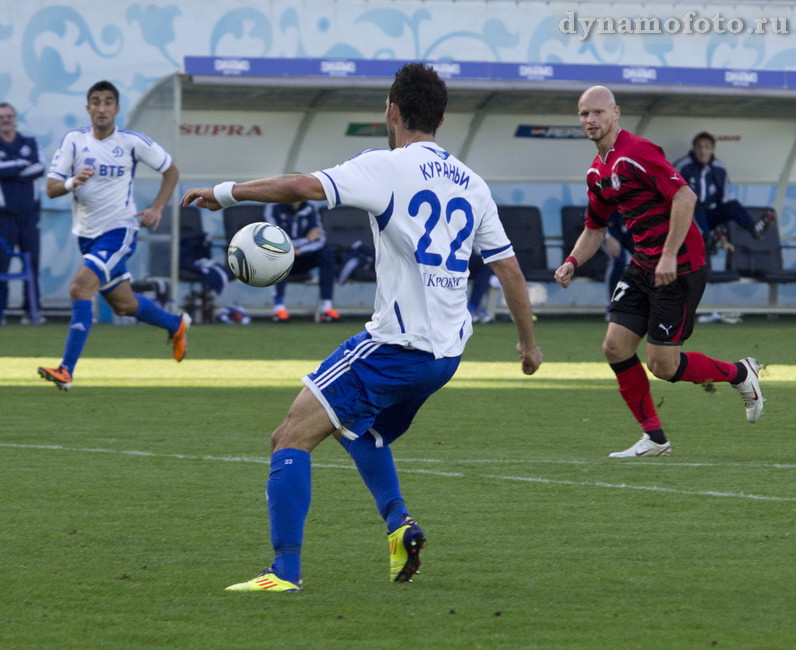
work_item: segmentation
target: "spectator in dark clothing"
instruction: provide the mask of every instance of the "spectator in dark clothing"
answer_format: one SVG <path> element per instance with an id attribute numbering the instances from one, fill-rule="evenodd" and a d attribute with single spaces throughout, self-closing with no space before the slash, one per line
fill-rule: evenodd
<path id="1" fill-rule="evenodd" d="M 39 159 L 38 147 L 34 138 L 22 135 L 16 131 L 16 110 L 9 104 L 3 101 L 0 105 L 0 235 L 12 250 L 16 247 L 21 252 L 29 252 L 36 282 L 36 306 L 30 306 L 27 291 L 24 295 L 23 308 L 26 314 L 22 319 L 23 323 L 41 324 L 45 320 L 40 315 L 40 294 L 38 282 L 40 239 L 39 228 L 40 207 L 38 190 L 35 181 L 44 174 L 44 167 Z M 0 280 L 0 324 L 4 323 L 4 312 L 7 306 L 8 292 L 7 282 Z M 8 271 L 10 259 L 0 247 L 0 272 Z"/>
<path id="2" fill-rule="evenodd" d="M 730 199 L 730 179 L 725 164 L 715 157 L 715 137 L 707 132 L 701 132 L 695 136 L 692 142 L 692 150 L 684 157 L 674 163 L 674 167 L 683 177 L 697 196 L 698 201 L 694 211 L 694 218 L 705 238 L 709 250 L 715 251 L 717 243 L 721 243 L 725 250 L 731 247 L 725 236 L 724 224 L 732 220 L 748 231 L 756 238 L 760 238 L 765 230 L 772 222 L 775 216 L 774 211 L 770 210 L 763 218 L 755 222 L 747 210 L 736 200 Z"/>
<path id="3" fill-rule="evenodd" d="M 335 322 L 340 320 L 340 316 L 333 307 L 333 298 L 335 271 L 335 257 L 333 251 L 326 246 L 326 236 L 318 209 L 314 204 L 305 201 L 287 204 L 267 204 L 264 213 L 264 220 L 282 228 L 292 239 L 295 251 L 295 258 L 292 273 L 305 273 L 314 268 L 319 268 L 319 284 L 321 303 L 316 318 L 317 322 Z M 277 322 L 285 322 L 289 320 L 289 313 L 285 306 L 284 299 L 286 289 L 290 276 L 277 284 L 272 319 Z"/>

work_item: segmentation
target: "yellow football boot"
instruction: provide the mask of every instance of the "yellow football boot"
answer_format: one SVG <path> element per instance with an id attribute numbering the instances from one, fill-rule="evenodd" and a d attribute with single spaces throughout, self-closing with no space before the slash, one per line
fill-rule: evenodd
<path id="1" fill-rule="evenodd" d="M 299 580 L 297 584 L 281 579 L 269 569 L 258 576 L 246 582 L 231 585 L 224 590 L 231 591 L 259 591 L 282 592 L 298 592 L 303 590 L 303 581 Z"/>
<path id="2" fill-rule="evenodd" d="M 406 517 L 402 525 L 393 532 L 388 534 L 390 565 L 390 580 L 397 582 L 409 582 L 414 574 L 418 572 L 421 565 L 419 552 L 425 546 L 426 538 L 421 528 L 413 519 Z"/>

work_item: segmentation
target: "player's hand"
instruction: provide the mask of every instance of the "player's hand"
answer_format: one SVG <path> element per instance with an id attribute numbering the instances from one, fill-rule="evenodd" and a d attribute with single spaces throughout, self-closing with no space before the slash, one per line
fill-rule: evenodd
<path id="1" fill-rule="evenodd" d="M 83 168 L 73 176 L 73 187 L 78 187 L 84 185 L 94 174 L 93 168 L 87 166 Z"/>
<path id="2" fill-rule="evenodd" d="M 190 206 L 193 202 L 198 207 L 208 209 L 212 211 L 216 211 L 221 209 L 220 205 L 215 199 L 213 188 L 206 187 L 194 188 L 187 191 L 184 195 L 181 201 L 181 206 L 185 207 Z"/>
<path id="3" fill-rule="evenodd" d="M 676 256 L 671 255 L 662 255 L 655 269 L 655 276 L 654 287 L 666 286 L 676 280 L 677 276 L 676 272 L 677 264 Z"/>
<path id="4" fill-rule="evenodd" d="M 522 369 L 523 373 L 527 375 L 533 375 L 543 362 L 543 354 L 538 346 L 526 350 L 521 343 L 517 343 L 516 349 L 521 359 Z"/>
<path id="5" fill-rule="evenodd" d="M 136 217 L 141 217 L 141 226 L 147 228 L 152 231 L 156 230 L 160 223 L 162 215 L 162 211 L 151 207 L 136 213 Z"/>
<path id="6" fill-rule="evenodd" d="M 574 265 L 570 262 L 565 262 L 555 271 L 554 275 L 555 281 L 563 287 L 567 288 L 571 281 L 575 271 Z"/>

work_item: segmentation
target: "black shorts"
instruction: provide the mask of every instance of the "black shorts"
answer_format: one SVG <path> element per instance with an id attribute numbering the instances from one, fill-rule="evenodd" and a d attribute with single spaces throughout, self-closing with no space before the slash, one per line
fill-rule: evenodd
<path id="1" fill-rule="evenodd" d="M 654 273 L 644 270 L 631 261 L 612 294 L 609 312 L 609 321 L 624 326 L 643 338 L 646 331 L 648 343 L 659 345 L 680 345 L 691 336 L 694 327 L 696 311 L 705 289 L 707 273 L 706 266 L 693 272 L 678 276 L 675 281 L 667 285 L 659 287 L 654 287 Z"/>

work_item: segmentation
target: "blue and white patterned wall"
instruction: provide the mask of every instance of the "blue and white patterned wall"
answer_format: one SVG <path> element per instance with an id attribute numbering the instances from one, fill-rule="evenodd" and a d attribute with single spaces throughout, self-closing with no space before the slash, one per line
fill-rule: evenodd
<path id="1" fill-rule="evenodd" d="M 682 17 L 689 8 L 709 17 L 718 11 L 750 22 L 759 16 L 788 16 L 791 28 L 796 31 L 796 10 L 792 4 L 723 4 L 548 2 L 509 2 L 497 0 L 377 1 L 289 0 L 249 3 L 232 0 L 199 0 L 149 3 L 116 1 L 74 0 L 68 4 L 33 0 L 0 0 L 0 99 L 12 102 L 20 112 L 20 127 L 38 138 L 43 149 L 50 155 L 64 131 L 85 122 L 84 93 L 93 82 L 105 77 L 117 84 L 122 93 L 123 116 L 158 78 L 180 69 L 184 55 L 224 55 L 274 57 L 326 57 L 592 63 L 726 68 L 793 69 L 796 64 L 796 36 L 770 34 L 699 34 L 593 35 L 583 40 L 572 34 L 560 33 L 559 22 L 572 10 L 576 17 Z"/>

